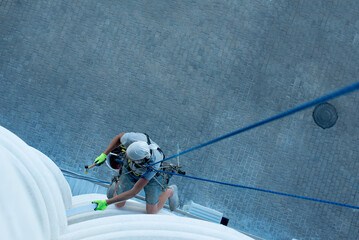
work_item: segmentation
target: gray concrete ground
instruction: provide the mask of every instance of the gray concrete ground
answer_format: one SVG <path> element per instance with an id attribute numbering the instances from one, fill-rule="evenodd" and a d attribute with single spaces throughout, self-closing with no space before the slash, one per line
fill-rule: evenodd
<path id="1" fill-rule="evenodd" d="M 60 1 L 0 0 L 0 124 L 15 133 L 28 143 L 48 155 L 61 167 L 81 173 L 85 164 L 91 164 L 116 134 L 125 131 L 147 132 L 162 148 L 168 156 L 177 153 L 177 146 L 183 150 L 268 117 L 357 81 L 359 57 L 359 2 L 355 0 L 314 0 L 166 1 Z M 324 130 L 317 126 L 312 119 L 313 108 L 183 156 L 181 161 L 188 175 L 190 175 L 359 206 L 358 148 L 359 124 L 358 92 L 330 101 L 336 107 L 339 117 L 335 126 Z M 352 209 L 175 177 L 172 181 L 179 185 L 182 203 L 191 200 L 222 212 L 230 219 L 229 226 L 267 239 L 359 239 L 359 211 Z M 89 175 L 108 180 L 110 171 L 103 167 L 92 171 Z"/>

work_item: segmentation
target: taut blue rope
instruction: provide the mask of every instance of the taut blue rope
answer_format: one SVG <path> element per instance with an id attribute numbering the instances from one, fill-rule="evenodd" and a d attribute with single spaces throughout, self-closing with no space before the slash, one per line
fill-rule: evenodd
<path id="1" fill-rule="evenodd" d="M 63 175 L 68 177 L 73 178 L 81 179 L 96 183 L 110 184 L 110 182 L 105 181 L 90 177 L 81 175 L 71 171 L 60 168 L 61 172 L 62 170 Z"/>
<path id="2" fill-rule="evenodd" d="M 165 173 L 178 176 L 185 177 L 197 180 L 205 181 L 235 187 L 253 190 L 269 193 L 279 195 L 295 198 L 313 201 L 330 204 L 349 208 L 359 209 L 359 206 L 355 206 L 346 204 L 323 200 L 307 197 L 284 193 L 274 191 L 252 187 L 241 185 L 223 182 L 212 180 L 196 177 L 169 172 L 153 169 L 157 172 Z"/>
<path id="3" fill-rule="evenodd" d="M 308 108 L 318 104 L 338 97 L 349 93 L 355 91 L 359 89 L 359 82 L 353 84 L 343 88 L 339 90 L 324 96 L 311 101 L 291 109 L 274 116 L 253 124 L 248 126 L 229 133 L 220 137 L 214 139 L 196 146 L 177 154 L 150 165 L 148 166 L 152 166 L 154 165 L 174 158 L 185 154 L 195 150 L 209 145 L 225 139 L 238 134 L 260 126 L 279 119 L 290 115 Z"/>
<path id="4" fill-rule="evenodd" d="M 151 168 L 150 170 L 152 169 L 158 172 L 167 173 L 173 175 L 175 175 L 189 178 L 197 180 L 205 181 L 225 185 L 242 188 L 246 189 L 253 190 L 270 193 L 284 196 L 296 198 L 313 201 L 330 204 L 349 208 L 359 209 L 359 207 L 351 205 L 345 204 L 329 201 L 306 197 L 290 194 L 272 191 L 258 188 L 235 184 L 217 181 L 201 178 L 185 175 L 183 175 L 175 173 L 158 170 Z M 68 177 L 85 180 L 96 183 L 101 183 L 110 184 L 110 182 L 105 181 L 94 178 L 84 176 L 67 170 L 61 169 L 61 170 L 66 177 Z M 72 175 L 68 174 L 73 174 L 73 177 Z"/>
<path id="5" fill-rule="evenodd" d="M 76 176 L 70 175 L 66 173 L 64 173 L 62 174 L 66 177 L 72 178 L 85 180 L 90 182 L 95 183 L 110 184 L 110 182 L 101 180 L 100 179 L 90 178 L 83 176 L 84 177 L 80 176 Z"/>

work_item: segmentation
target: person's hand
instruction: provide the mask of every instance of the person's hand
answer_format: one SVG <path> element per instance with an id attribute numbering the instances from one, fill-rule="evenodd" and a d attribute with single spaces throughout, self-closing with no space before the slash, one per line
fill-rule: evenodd
<path id="1" fill-rule="evenodd" d="M 95 159 L 94 164 L 98 165 L 98 166 L 104 163 L 106 159 L 107 155 L 103 153 L 100 155 L 100 156 Z"/>
<path id="2" fill-rule="evenodd" d="M 107 205 L 106 200 L 96 200 L 91 203 L 97 203 L 97 207 L 94 209 L 95 211 L 100 210 L 104 210 L 108 207 L 108 203 Z"/>

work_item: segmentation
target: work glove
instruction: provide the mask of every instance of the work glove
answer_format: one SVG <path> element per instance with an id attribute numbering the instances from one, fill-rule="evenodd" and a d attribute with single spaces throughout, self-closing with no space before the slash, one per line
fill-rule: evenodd
<path id="1" fill-rule="evenodd" d="M 107 205 L 106 200 L 96 200 L 91 203 L 96 203 L 98 204 L 96 208 L 94 209 L 95 211 L 100 210 L 104 210 L 108 207 L 108 203 Z"/>
<path id="2" fill-rule="evenodd" d="M 94 162 L 97 166 L 101 165 L 105 162 L 107 155 L 103 153 L 98 157 L 96 158 Z"/>

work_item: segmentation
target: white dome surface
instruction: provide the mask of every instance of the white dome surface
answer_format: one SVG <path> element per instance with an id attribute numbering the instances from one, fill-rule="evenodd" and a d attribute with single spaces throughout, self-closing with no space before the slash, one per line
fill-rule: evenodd
<path id="1" fill-rule="evenodd" d="M 28 145 L 15 135 L 6 129 L 0 126 L 0 153 L 2 165 L 0 169 L 0 198 L 1 202 L 0 207 L 0 222 L 1 226 L 0 239 L 35 239 L 39 240 L 58 239 L 168 239 L 253 239 L 235 230 L 219 224 L 174 215 L 164 210 L 155 215 L 145 214 L 145 204 L 130 200 L 126 203 L 125 207 L 119 209 L 112 204 L 104 211 L 91 211 L 66 217 L 66 209 L 87 205 L 98 199 L 106 199 L 106 195 L 98 194 L 86 194 L 73 197 L 69 186 L 60 169 L 44 154 Z"/>

